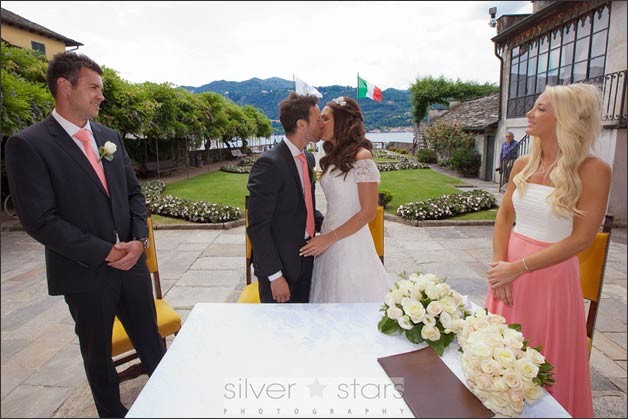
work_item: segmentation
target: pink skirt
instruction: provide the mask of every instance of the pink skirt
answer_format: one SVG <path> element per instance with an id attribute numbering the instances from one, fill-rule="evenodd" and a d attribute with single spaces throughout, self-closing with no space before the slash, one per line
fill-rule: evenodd
<path id="1" fill-rule="evenodd" d="M 541 352 L 554 367 L 555 384 L 547 388 L 554 398 L 574 417 L 593 417 L 592 399 L 584 303 L 580 283 L 578 258 L 575 256 L 558 264 L 522 275 L 512 282 L 513 306 L 508 306 L 492 297 L 490 287 L 485 304 L 490 312 L 504 316 L 507 322 L 521 324 L 521 331 L 531 347 L 542 346 Z M 552 244 L 538 241 L 511 231 L 508 247 L 508 261 L 515 261 L 542 250 Z"/>

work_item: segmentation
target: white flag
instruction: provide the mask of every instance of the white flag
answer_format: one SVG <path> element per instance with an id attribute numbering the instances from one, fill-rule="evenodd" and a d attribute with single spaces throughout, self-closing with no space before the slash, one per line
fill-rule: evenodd
<path id="1" fill-rule="evenodd" d="M 322 98 L 323 96 L 317 89 L 296 77 L 295 78 L 295 92 L 300 95 L 313 95 L 319 97 L 317 98 Z"/>

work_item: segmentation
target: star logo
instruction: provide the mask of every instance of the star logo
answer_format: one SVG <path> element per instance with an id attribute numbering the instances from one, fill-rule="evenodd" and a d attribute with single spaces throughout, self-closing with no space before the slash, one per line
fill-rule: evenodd
<path id="1" fill-rule="evenodd" d="M 319 379 L 315 379 L 313 383 L 306 386 L 309 388 L 310 393 L 310 397 L 312 397 L 316 396 L 322 398 L 323 398 L 323 392 L 326 386 L 326 385 L 321 384 L 318 380 Z"/>

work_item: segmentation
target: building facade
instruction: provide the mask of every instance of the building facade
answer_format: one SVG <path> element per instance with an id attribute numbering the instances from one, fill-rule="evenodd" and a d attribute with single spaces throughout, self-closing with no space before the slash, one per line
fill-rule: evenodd
<path id="1" fill-rule="evenodd" d="M 492 40 L 495 46 L 495 54 L 501 62 L 498 138 L 504 138 L 507 131 L 513 131 L 516 140 L 521 141 L 520 156 L 528 151 L 528 139 L 525 133 L 527 125 L 526 113 L 547 85 L 579 83 L 591 83 L 599 86 L 603 93 L 603 129 L 596 146 L 592 152 L 607 162 L 612 168 L 612 179 L 608 213 L 613 214 L 617 225 L 626 225 L 627 205 L 626 131 L 628 102 L 627 87 L 627 1 L 592 0 L 588 1 L 533 1 L 533 14 L 525 15 L 503 15 L 497 21 L 497 34 Z M 499 158 L 500 141 L 495 141 L 494 159 Z M 494 181 L 499 182 L 499 174 L 494 174 Z"/>
<path id="2" fill-rule="evenodd" d="M 73 47 L 77 48 L 84 44 L 66 37 L 28 20 L 3 8 L 0 11 L 0 32 L 2 40 L 11 45 L 27 49 L 31 49 L 39 52 L 45 55 L 49 59 L 53 57 L 57 53 L 65 51 L 68 47 Z"/>

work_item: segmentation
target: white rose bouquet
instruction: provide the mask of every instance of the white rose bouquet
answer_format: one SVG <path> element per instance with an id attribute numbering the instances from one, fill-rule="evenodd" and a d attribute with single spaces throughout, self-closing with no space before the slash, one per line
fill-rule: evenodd
<path id="1" fill-rule="evenodd" d="M 463 371 L 470 389 L 482 402 L 487 407 L 497 414 L 509 417 L 519 417 L 525 406 L 525 402 L 532 403 L 543 396 L 542 386 L 554 384 L 552 367 L 540 352 L 541 347 L 533 348 L 529 347 L 520 330 L 520 325 L 515 324 L 507 325 L 503 316 L 489 314 L 484 310 L 478 310 L 463 321 L 462 327 L 457 336 L 458 342 L 463 353 L 461 362 Z"/>
<path id="2" fill-rule="evenodd" d="M 412 273 L 408 275 L 403 273 L 401 278 L 385 296 L 385 302 L 380 311 L 384 311 L 384 315 L 378 324 L 379 331 L 386 334 L 404 333 L 411 342 L 418 344 L 425 342 L 430 346 L 441 356 L 446 348 L 453 340 L 457 332 L 461 329 L 465 312 L 465 303 L 461 295 L 442 282 L 433 274 Z"/>

